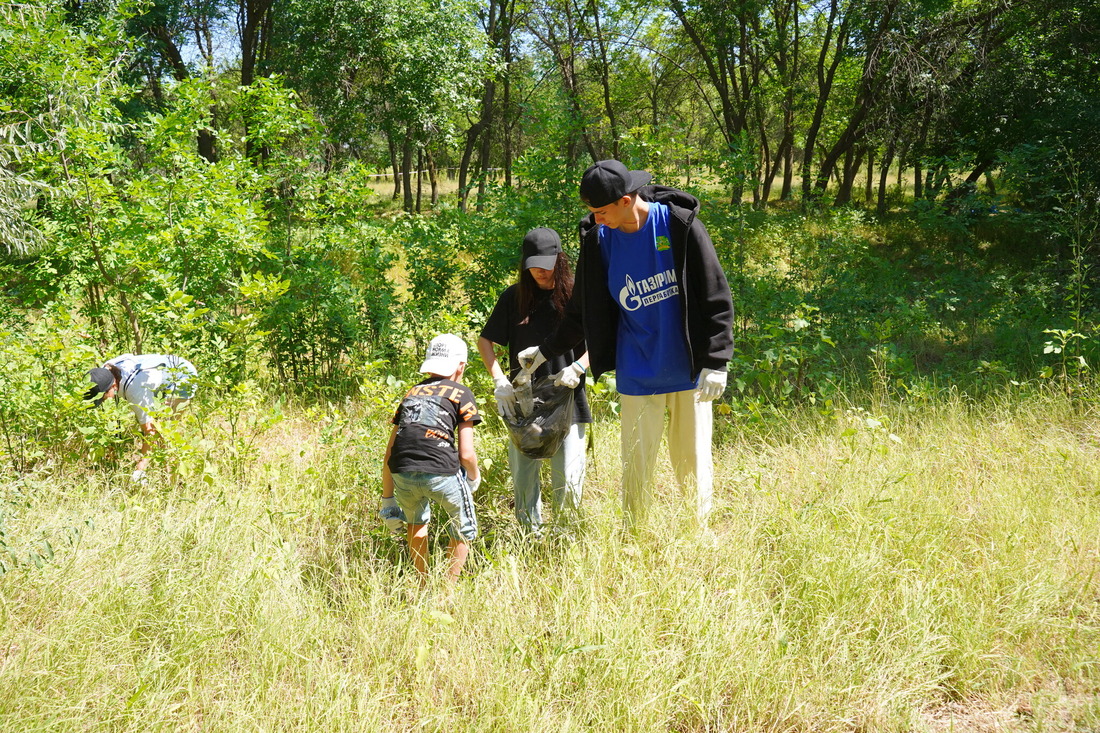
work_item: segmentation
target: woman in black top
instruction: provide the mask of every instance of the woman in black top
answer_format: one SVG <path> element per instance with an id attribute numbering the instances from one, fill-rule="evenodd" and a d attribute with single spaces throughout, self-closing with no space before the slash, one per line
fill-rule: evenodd
<path id="1" fill-rule="evenodd" d="M 478 350 L 494 381 L 498 411 L 503 415 L 512 415 L 515 408 L 515 397 L 511 380 L 519 372 L 518 353 L 526 347 L 540 345 L 557 327 L 573 287 L 573 276 L 558 234 L 552 229 L 539 228 L 529 231 L 524 240 L 518 282 L 502 292 L 478 339 Z M 584 342 L 540 366 L 533 375 L 535 379 L 554 374 L 559 382 L 575 388 L 575 422 L 557 453 L 550 458 L 552 499 L 555 521 L 564 524 L 575 521 L 579 513 L 585 469 L 585 428 L 592 420 L 584 389 L 584 373 L 588 364 Z M 516 516 L 522 528 L 541 536 L 543 522 L 539 473 L 541 461 L 527 457 L 509 442 L 509 462 L 513 480 Z M 498 361 L 495 349 L 496 345 L 505 346 L 509 353 L 509 373 L 505 373 Z"/>

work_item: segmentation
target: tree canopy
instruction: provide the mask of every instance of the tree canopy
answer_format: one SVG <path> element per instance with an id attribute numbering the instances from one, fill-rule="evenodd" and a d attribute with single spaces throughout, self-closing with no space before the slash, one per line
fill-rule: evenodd
<path id="1" fill-rule="evenodd" d="M 714 215 L 724 258 L 744 273 L 744 229 L 749 211 L 861 207 L 880 216 L 902 208 L 924 218 L 1009 212 L 1063 261 L 1095 245 L 1100 168 L 1086 164 L 1100 153 L 1100 7 L 1077 0 L 795 0 L 624 2 L 561 0 L 455 0 L 398 4 L 392 0 L 109 0 L 57 3 L 41 0 L 0 6 L 0 237 L 8 298 L 29 306 L 73 298 L 101 341 L 135 348 L 203 347 L 238 373 L 265 347 L 281 374 L 336 374 L 351 348 L 388 349 L 447 317 L 439 303 L 456 287 L 476 314 L 491 287 L 510 277 L 516 231 L 547 224 L 567 233 L 575 225 L 577 176 L 592 161 L 613 156 L 666 180 L 730 202 Z M 408 215 L 363 208 L 386 185 Z M 419 304 L 414 318 L 391 307 L 402 298 Z"/>

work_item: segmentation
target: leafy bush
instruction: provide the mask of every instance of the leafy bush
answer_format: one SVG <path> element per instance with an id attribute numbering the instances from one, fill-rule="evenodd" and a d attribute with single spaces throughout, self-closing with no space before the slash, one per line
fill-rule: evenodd
<path id="1" fill-rule="evenodd" d="M 5 355 L 4 369 L 0 371 L 0 449 L 6 457 L 4 468 L 23 473 L 46 461 L 72 462 L 86 457 L 101 458 L 118 445 L 120 432 L 125 432 L 129 424 L 114 403 L 106 403 L 104 410 L 90 410 L 91 404 L 81 398 L 88 387 L 87 370 L 102 363 L 102 356 L 89 337 L 78 329 L 67 303 L 51 303 L 43 313 L 31 316 L 23 323 L 0 324 L 0 349 Z"/>
<path id="2" fill-rule="evenodd" d="M 286 292 L 277 298 L 265 312 L 260 324 L 267 334 L 272 367 L 283 381 L 288 381 L 297 389 L 308 391 L 321 386 L 335 386 L 348 378 L 347 354 L 363 339 L 362 296 L 347 277 L 334 268 L 323 252 L 303 252 L 299 253 L 284 271 L 288 286 Z"/>
<path id="3" fill-rule="evenodd" d="M 802 305 L 789 318 L 768 321 L 740 334 L 734 357 L 729 366 L 732 386 L 730 404 L 738 412 L 758 418 L 802 404 L 825 406 L 835 389 L 837 377 L 834 350 L 836 345 L 825 331 L 819 312 L 813 307 Z"/>

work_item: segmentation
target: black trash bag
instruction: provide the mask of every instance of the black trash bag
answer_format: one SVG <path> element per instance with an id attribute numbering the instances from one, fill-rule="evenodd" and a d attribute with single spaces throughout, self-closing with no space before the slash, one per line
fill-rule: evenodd
<path id="1" fill-rule="evenodd" d="M 523 386 L 517 386 L 516 414 L 515 418 L 503 417 L 513 443 L 526 456 L 533 459 L 549 458 L 557 453 L 574 421 L 574 388 L 555 385 L 552 377 L 547 376 L 533 382 L 531 386 L 531 400 L 525 400 L 520 397 Z"/>

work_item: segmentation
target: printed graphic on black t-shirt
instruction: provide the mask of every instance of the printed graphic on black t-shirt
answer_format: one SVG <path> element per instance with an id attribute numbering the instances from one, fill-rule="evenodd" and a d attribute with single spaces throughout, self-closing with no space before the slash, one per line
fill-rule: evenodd
<path id="1" fill-rule="evenodd" d="M 419 471 L 441 475 L 453 475 L 459 470 L 456 430 L 462 422 L 481 423 L 473 393 L 466 387 L 451 380 L 432 377 L 411 388 L 397 409 L 392 421 L 397 430 L 388 465 L 392 473 Z"/>

